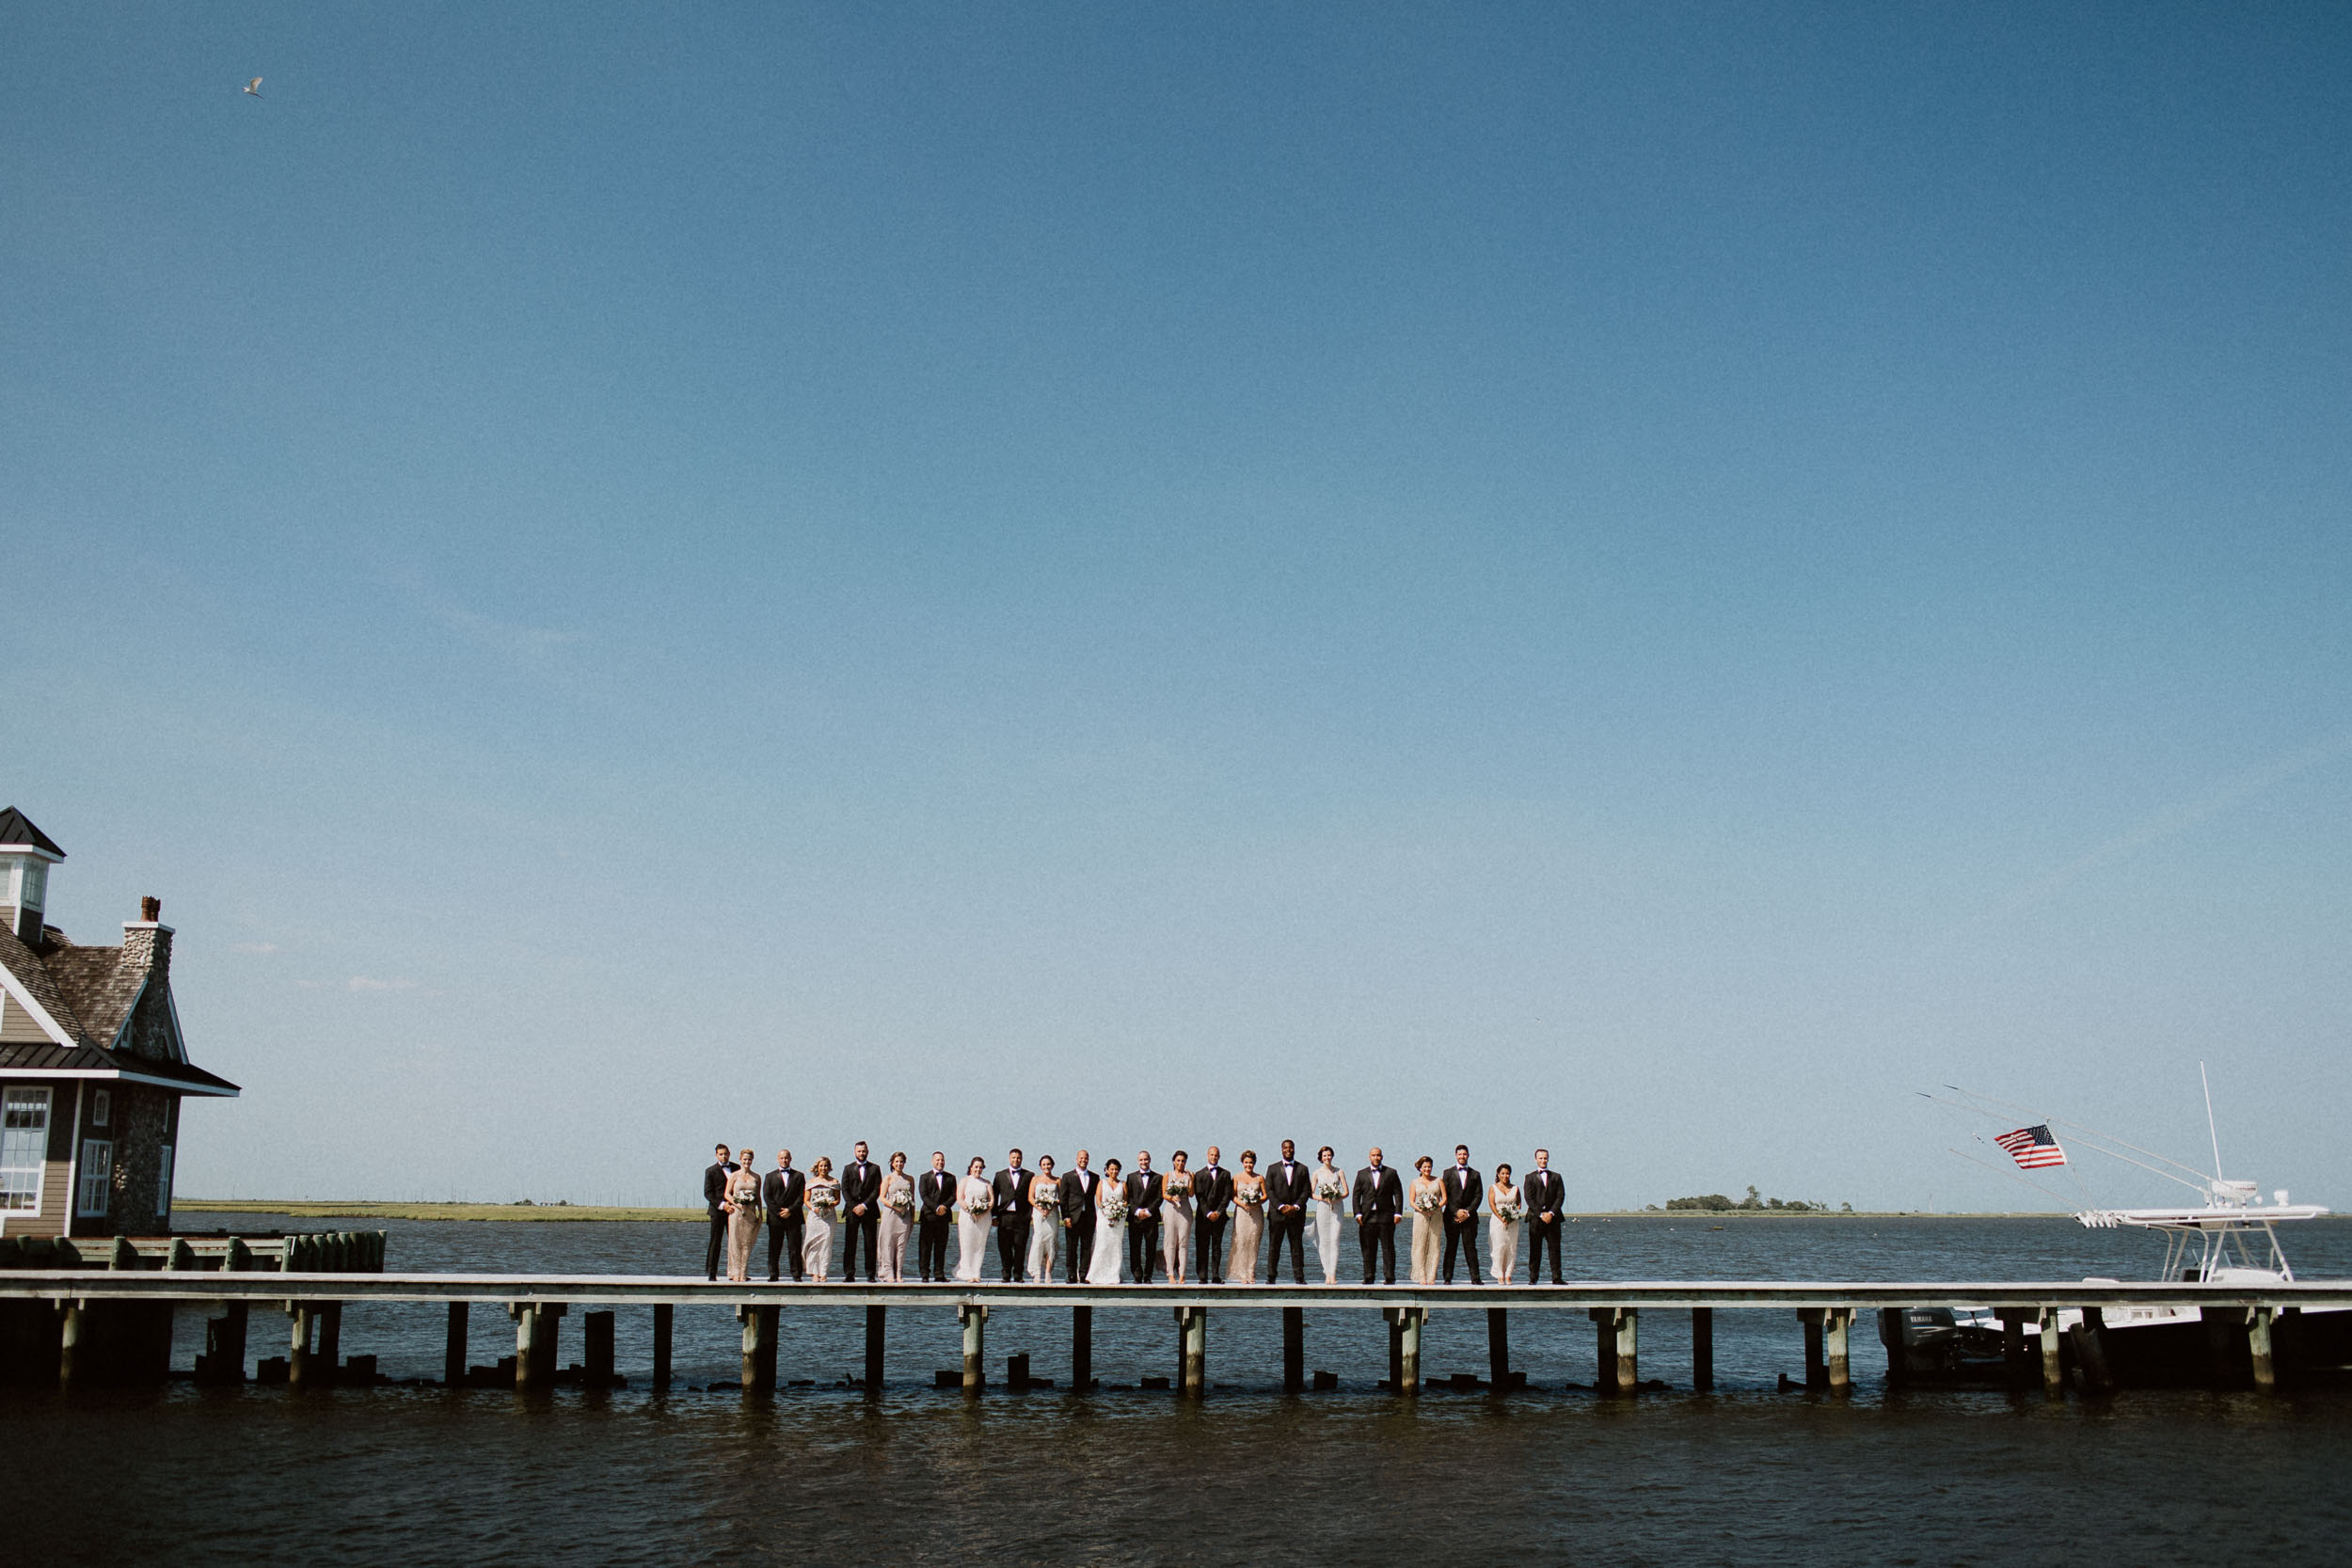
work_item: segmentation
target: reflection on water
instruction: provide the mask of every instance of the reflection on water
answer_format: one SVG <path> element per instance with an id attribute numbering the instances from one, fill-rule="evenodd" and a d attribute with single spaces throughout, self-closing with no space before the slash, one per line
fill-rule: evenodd
<path id="1" fill-rule="evenodd" d="M 1200 1562 L 1276 1550 L 1312 1562 L 1608 1562 L 2326 1561 L 2352 1525 L 2340 1476 L 2352 1452 L 2352 1398 L 2137 1393 L 2101 1402 L 1989 1393 L 1886 1393 L 1865 1334 L 1851 1401 L 1768 1392 L 1801 1354 L 1795 1321 L 1781 1311 L 1719 1315 L 1719 1392 L 1607 1403 L 1562 1386 L 1591 1376 L 1592 1332 L 1580 1314 L 1514 1313 L 1513 1352 L 1538 1386 L 1510 1400 L 1439 1392 L 1404 1402 L 1372 1392 L 1386 1349 L 1375 1314 L 1311 1313 L 1308 1361 L 1341 1373 L 1338 1393 L 1281 1397 L 1276 1315 L 1232 1312 L 1213 1318 L 1211 1380 L 1232 1386 L 1195 1407 L 1144 1391 L 992 1393 L 974 1404 L 928 1386 L 957 1353 L 953 1314 L 937 1308 L 891 1314 L 891 1385 L 878 1400 L 835 1386 L 862 1359 L 860 1312 L 787 1310 L 782 1373 L 816 1385 L 768 1400 L 684 1388 L 735 1374 L 738 1331 L 728 1311 L 679 1309 L 678 1391 L 658 1400 L 644 1387 L 644 1313 L 622 1312 L 620 1359 L 637 1386 L 612 1394 L 383 1389 L 294 1396 L 281 1388 L 0 1395 L 0 1435 L 11 1459 L 1 1526 L 10 1562 L 306 1562 L 341 1555 L 405 1562 Z M 1638 1220 L 1578 1226 L 1574 1272 L 1588 1277 L 2061 1277 L 2148 1270 L 2145 1244 L 2057 1222 L 1776 1220 L 1728 1225 Z M 699 1267 L 702 1240 L 693 1226 L 395 1225 L 394 1267 L 675 1274 Z M 376 1353 L 393 1376 L 438 1374 L 440 1308 L 360 1307 L 346 1314 L 345 1353 Z M 1115 1384 L 1173 1370 L 1172 1314 L 1098 1313 L 1097 1374 Z M 1006 1310 L 991 1320 L 990 1358 L 1027 1351 L 1040 1375 L 1067 1376 L 1067 1314 Z M 1433 1318 L 1429 1370 L 1485 1370 L 1484 1313 Z M 2309 1276 L 2346 1275 L 2352 1227 L 2326 1221 L 2298 1231 L 2293 1254 Z M 1645 1374 L 1687 1380 L 1679 1313 L 1644 1322 Z M 474 1359 L 502 1353 L 503 1315 L 475 1312 Z M 254 1354 L 275 1350 L 258 1315 Z M 182 1366 L 197 1319 L 183 1312 Z"/>

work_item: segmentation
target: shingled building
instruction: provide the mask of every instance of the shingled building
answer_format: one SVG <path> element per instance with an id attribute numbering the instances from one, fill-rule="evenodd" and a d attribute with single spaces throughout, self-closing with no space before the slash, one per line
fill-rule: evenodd
<path id="1" fill-rule="evenodd" d="M 168 984 L 173 929 L 160 923 L 160 901 L 143 897 L 138 921 L 125 923 L 120 946 L 78 945 L 43 920 L 49 875 L 66 853 L 12 806 L 0 813 L 0 1235 L 70 1237 L 155 1234 L 167 1231 L 182 1100 L 188 1095 L 235 1097 L 239 1087 L 189 1063 Z"/>

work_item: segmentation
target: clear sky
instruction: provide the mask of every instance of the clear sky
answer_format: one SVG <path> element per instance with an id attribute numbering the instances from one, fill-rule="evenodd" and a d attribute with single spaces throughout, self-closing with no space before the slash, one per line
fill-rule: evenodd
<path id="1" fill-rule="evenodd" d="M 101 942 L 152 892 L 180 933 L 175 989 L 196 1058 L 246 1091 L 188 1112 L 181 1193 L 693 1202 L 711 1142 L 986 1152 L 1321 1143 L 1518 1159 L 1548 1143 L 1581 1202 L 1633 1205 L 1708 1190 L 1942 1208 L 2055 1204 L 1945 1152 L 1965 1132 L 1913 1094 L 1949 1080 L 2198 1158 L 2208 1059 L 2231 1171 L 2352 1210 L 2352 13 L 2339 6 L 1104 5 L 9 7 L 0 22 L 0 556 L 9 591 L 0 792 L 65 845 L 51 917 Z M 2100 1171 L 2103 1202 L 2168 1196 Z"/>

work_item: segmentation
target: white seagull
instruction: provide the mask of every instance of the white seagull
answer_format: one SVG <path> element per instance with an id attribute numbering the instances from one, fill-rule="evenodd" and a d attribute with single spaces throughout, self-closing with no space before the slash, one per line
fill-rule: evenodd
<path id="1" fill-rule="evenodd" d="M 262 81 L 262 77 L 257 76 L 250 81 L 243 89 L 244 94 L 258 98 L 262 96 L 260 89 Z"/>

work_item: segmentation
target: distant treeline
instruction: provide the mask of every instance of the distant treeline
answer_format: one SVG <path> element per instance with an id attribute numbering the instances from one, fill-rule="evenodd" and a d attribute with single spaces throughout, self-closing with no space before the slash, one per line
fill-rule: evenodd
<path id="1" fill-rule="evenodd" d="M 1759 1197 L 1757 1187 L 1749 1185 L 1744 1198 L 1736 1200 L 1723 1194 L 1714 1194 L 1671 1198 L 1662 1206 L 1665 1212 L 1831 1212 L 1831 1206 L 1824 1202 Z M 1851 1202 L 1839 1205 L 1840 1212 L 1851 1212 Z"/>

